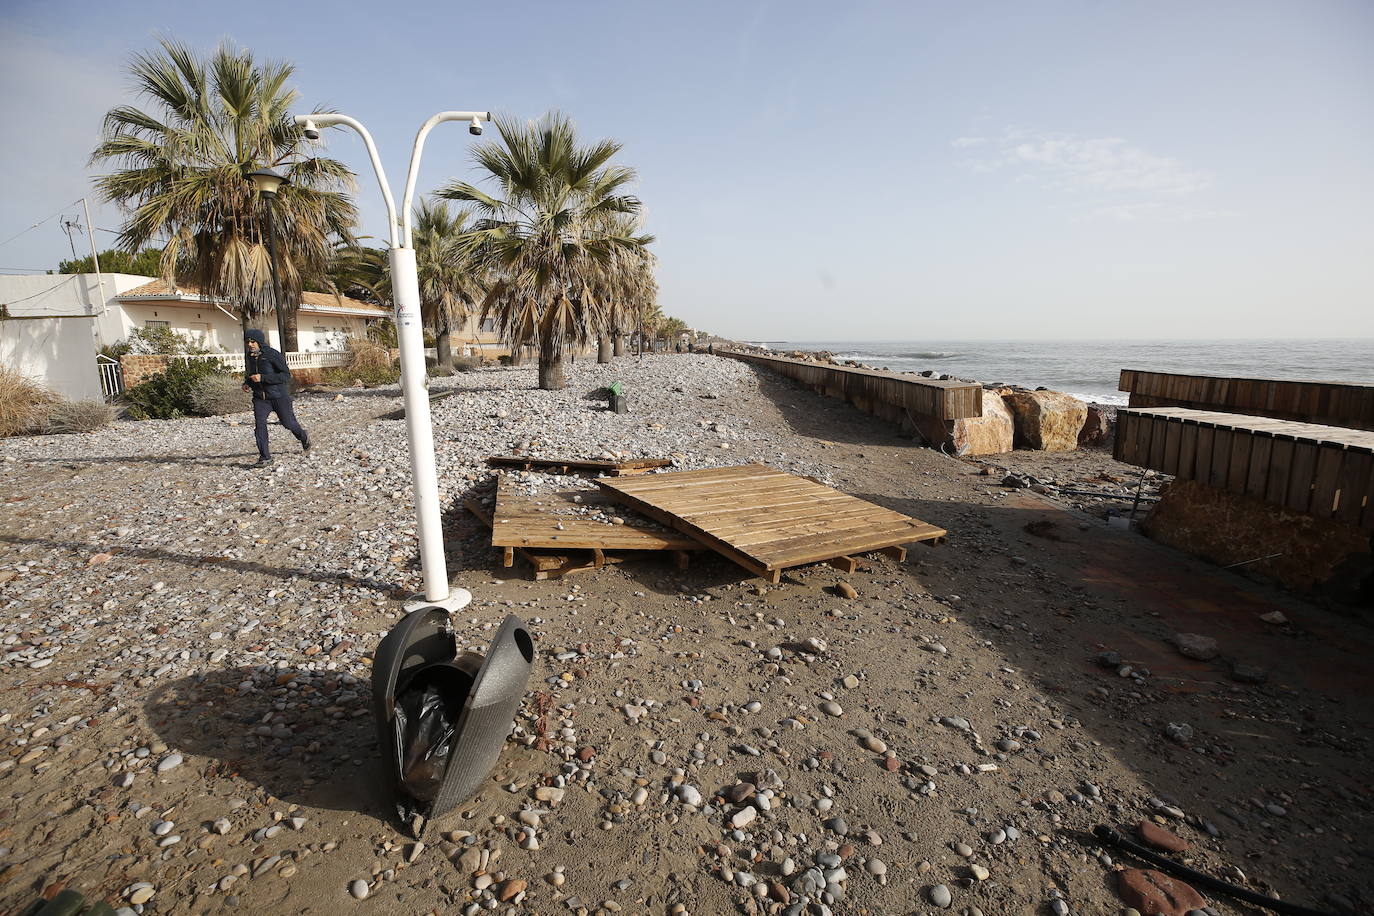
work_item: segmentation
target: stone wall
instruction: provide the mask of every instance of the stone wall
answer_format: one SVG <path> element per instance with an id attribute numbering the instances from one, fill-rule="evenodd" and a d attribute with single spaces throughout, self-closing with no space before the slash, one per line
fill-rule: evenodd
<path id="1" fill-rule="evenodd" d="M 164 371 L 167 365 L 167 357 L 160 355 L 137 355 L 127 354 L 120 357 L 120 363 L 122 370 L 125 389 L 134 387 L 151 377 Z"/>

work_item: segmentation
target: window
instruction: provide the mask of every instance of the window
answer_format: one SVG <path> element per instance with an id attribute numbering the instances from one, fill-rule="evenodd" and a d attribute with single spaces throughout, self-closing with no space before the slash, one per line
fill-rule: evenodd
<path id="1" fill-rule="evenodd" d="M 492 317 L 488 317 L 481 320 L 480 327 L 480 332 L 485 333 L 494 333 L 496 329 L 495 324 L 495 319 Z"/>
<path id="2" fill-rule="evenodd" d="M 145 328 L 165 328 L 170 326 L 170 322 L 163 320 L 145 320 Z"/>
<path id="3" fill-rule="evenodd" d="M 329 333 L 330 329 L 322 326 L 314 326 L 312 329 L 316 335 L 323 335 Z"/>

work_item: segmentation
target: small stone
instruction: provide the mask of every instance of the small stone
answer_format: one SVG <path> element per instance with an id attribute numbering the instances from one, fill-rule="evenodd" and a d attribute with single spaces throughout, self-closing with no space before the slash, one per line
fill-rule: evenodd
<path id="1" fill-rule="evenodd" d="M 954 851 L 961 856 L 965 858 L 973 857 L 974 853 L 974 850 L 966 844 L 960 842 L 955 844 L 954 845 Z"/>
<path id="2" fill-rule="evenodd" d="M 754 821 L 758 813 L 754 807 L 750 806 L 746 806 L 737 811 L 730 819 L 731 826 L 736 829 L 741 829 Z"/>
<path id="3" fill-rule="evenodd" d="M 702 797 L 700 791 L 696 787 L 684 784 L 678 787 L 677 794 L 679 801 L 687 805 L 695 807 L 699 807 L 702 801 Z"/>
<path id="4" fill-rule="evenodd" d="M 1068 916 L 1069 912 L 1069 908 L 1066 902 L 1061 898 L 1052 898 L 1049 904 L 1052 912 L 1055 916 Z"/>
<path id="5" fill-rule="evenodd" d="M 1187 841 L 1148 820 L 1141 820 L 1136 826 L 1137 833 L 1142 842 L 1159 849 L 1172 852 L 1181 852 L 1186 850 L 1191 846 Z"/>
<path id="6" fill-rule="evenodd" d="M 858 687 L 860 683 L 859 679 L 855 676 L 851 674 L 844 677 L 842 681 L 843 686 L 849 689 L 854 689 Z"/>
<path id="7" fill-rule="evenodd" d="M 887 871 L 887 867 L 881 860 L 874 858 L 870 858 L 865 863 L 865 868 L 869 873 L 875 877 L 881 877 L 885 875 Z"/>
<path id="8" fill-rule="evenodd" d="M 847 600 L 855 600 L 858 596 L 857 591 L 848 582 L 839 582 L 836 587 L 838 592 Z"/>
<path id="9" fill-rule="evenodd" d="M 931 903 L 937 907 L 942 908 L 949 908 L 952 903 L 952 895 L 948 887 L 942 884 L 933 886 L 929 889 L 928 894 Z"/>
<path id="10" fill-rule="evenodd" d="M 502 902 L 507 902 L 519 894 L 525 891 L 527 887 L 527 882 L 523 879 L 514 878 L 505 880 L 495 887 L 495 892 L 498 899 Z"/>
<path id="11" fill-rule="evenodd" d="M 1260 615 L 1260 619 L 1265 622 L 1274 625 L 1281 625 L 1287 623 L 1288 619 L 1284 613 L 1278 610 Z"/>
<path id="12" fill-rule="evenodd" d="M 882 740 L 874 736 L 870 736 L 863 739 L 863 746 L 870 751 L 881 754 L 887 751 L 887 745 Z"/>
<path id="13" fill-rule="evenodd" d="M 843 715 L 843 709 L 839 704 L 832 701 L 824 701 L 819 706 L 820 710 L 830 716 L 837 717 Z"/>
<path id="14" fill-rule="evenodd" d="M 211 829 L 215 834 L 224 835 L 228 833 L 232 825 L 230 821 L 226 818 L 221 817 L 215 820 L 211 825 Z"/>
<path id="15" fill-rule="evenodd" d="M 366 880 L 357 879 L 351 882 L 349 889 L 350 894 L 355 898 L 359 900 L 365 899 L 369 893 L 369 886 Z"/>
<path id="16" fill-rule="evenodd" d="M 726 793 L 727 798 L 734 804 L 743 804 L 745 800 L 756 794 L 757 790 L 753 783 L 743 782 L 729 788 Z"/>
<path id="17" fill-rule="evenodd" d="M 563 799 L 565 792 L 563 788 L 547 786 L 538 786 L 534 792 L 534 796 L 537 800 L 545 802 L 553 806 L 557 806 Z"/>
<path id="18" fill-rule="evenodd" d="M 988 879 L 990 875 L 989 870 L 983 866 L 976 864 L 970 865 L 970 871 L 973 877 L 979 881 L 984 881 Z"/>
<path id="19" fill-rule="evenodd" d="M 1207 901 L 1189 885 L 1158 871 L 1149 869 L 1126 869 L 1118 873 L 1118 892 L 1128 905 L 1142 912 L 1167 916 L 1186 916 L 1187 911 L 1204 907 Z"/>
<path id="20" fill-rule="evenodd" d="M 129 903 L 138 906 L 146 903 L 154 897 L 156 892 L 155 888 L 147 884 L 136 885 L 128 898 Z"/>
<path id="21" fill-rule="evenodd" d="M 174 753 L 165 757 L 158 763 L 156 768 L 158 773 L 165 773 L 179 766 L 183 763 L 183 758 L 181 754 Z"/>
<path id="22" fill-rule="evenodd" d="M 1215 658 L 1219 653 L 1217 641 L 1213 638 L 1196 634 L 1186 633 L 1179 633 L 1174 635 L 1174 642 L 1179 652 L 1186 657 L 1204 661 Z"/>
<path id="23" fill-rule="evenodd" d="M 824 822 L 824 826 L 829 830 L 837 835 L 843 837 L 848 835 L 848 825 L 844 818 L 840 817 L 835 817 L 829 819 Z"/>

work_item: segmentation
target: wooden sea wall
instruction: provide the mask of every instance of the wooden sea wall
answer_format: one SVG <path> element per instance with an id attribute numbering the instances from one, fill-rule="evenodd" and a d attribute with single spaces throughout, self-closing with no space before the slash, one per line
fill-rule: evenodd
<path id="1" fill-rule="evenodd" d="M 914 424 L 908 413 L 916 417 L 944 421 L 982 417 L 983 389 L 981 385 L 956 381 L 943 381 L 879 371 L 837 366 L 817 362 L 731 351 L 717 351 L 717 355 L 724 356 L 762 367 L 797 381 L 822 394 L 843 399 L 862 410 L 893 422 Z"/>
<path id="2" fill-rule="evenodd" d="M 1130 392 L 1129 406 L 1142 408 L 1179 407 L 1235 413 L 1374 431 L 1374 383 L 1333 382 L 1203 376 L 1127 369 L 1120 372 L 1119 390 Z"/>
<path id="3" fill-rule="evenodd" d="M 1296 512 L 1374 530 L 1374 433 L 1331 426 L 1182 408 L 1128 409 L 1118 411 L 1115 456 L 1118 460 L 1263 501 Z"/>

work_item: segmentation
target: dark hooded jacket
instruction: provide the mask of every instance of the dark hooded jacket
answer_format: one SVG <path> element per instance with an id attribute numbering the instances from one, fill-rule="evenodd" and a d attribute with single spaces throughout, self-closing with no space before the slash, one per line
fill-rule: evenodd
<path id="1" fill-rule="evenodd" d="M 245 383 L 249 385 L 255 399 L 272 399 L 290 395 L 291 374 L 284 355 L 278 350 L 268 347 L 264 332 L 257 329 L 250 329 L 245 332 Z M 247 340 L 256 340 L 261 348 L 256 356 L 247 351 L 246 344 Z M 255 382 L 250 379 L 255 373 L 261 376 L 261 382 Z"/>

